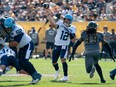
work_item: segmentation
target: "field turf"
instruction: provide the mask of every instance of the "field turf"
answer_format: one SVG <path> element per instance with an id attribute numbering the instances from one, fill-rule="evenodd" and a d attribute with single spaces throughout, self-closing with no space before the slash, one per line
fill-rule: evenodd
<path id="1" fill-rule="evenodd" d="M 93 78 L 89 78 L 89 74 L 87 74 L 85 70 L 84 59 L 82 58 L 78 58 L 77 60 L 73 60 L 70 62 L 67 61 L 69 69 L 68 68 L 69 74 L 69 81 L 67 82 L 62 82 L 58 80 L 63 76 L 63 72 L 62 67 L 60 60 L 58 61 L 59 63 L 60 68 L 60 72 L 59 77 L 57 81 L 54 81 L 54 74 L 55 72 L 50 59 L 45 60 L 44 58 L 41 58 L 37 59 L 30 59 L 30 60 L 34 65 L 36 67 L 37 71 L 41 73 L 43 77 L 42 78 L 40 82 L 34 85 L 27 84 L 32 80 L 30 76 L 25 75 L 21 75 L 17 74 L 16 73 L 15 69 L 13 69 L 6 74 L 2 75 L 0 78 L 0 87 L 116 87 L 116 77 L 115 80 L 111 80 L 109 76 L 109 71 L 115 68 L 116 68 L 116 63 L 114 63 L 114 62 L 110 60 L 104 61 L 104 59 L 100 60 L 100 62 L 99 62 L 102 68 L 103 72 L 106 82 L 107 83 L 100 83 L 100 80 L 98 75 L 96 71 L 95 74 Z"/>

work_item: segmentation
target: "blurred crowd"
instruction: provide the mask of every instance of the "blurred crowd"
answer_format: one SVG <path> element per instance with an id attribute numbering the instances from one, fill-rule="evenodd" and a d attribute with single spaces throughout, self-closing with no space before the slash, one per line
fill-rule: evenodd
<path id="1" fill-rule="evenodd" d="M 93 20 L 98 21 L 116 21 L 116 0 L 0 0 L 0 17 L 6 16 L 10 16 L 14 17 L 17 21 L 42 21 L 46 20 L 46 15 L 42 6 L 43 6 L 44 3 L 49 3 L 50 7 L 50 10 L 51 8 L 54 14 L 54 17 L 56 20 L 68 13 L 72 14 L 74 18 L 73 22 L 74 21 L 89 21 Z"/>

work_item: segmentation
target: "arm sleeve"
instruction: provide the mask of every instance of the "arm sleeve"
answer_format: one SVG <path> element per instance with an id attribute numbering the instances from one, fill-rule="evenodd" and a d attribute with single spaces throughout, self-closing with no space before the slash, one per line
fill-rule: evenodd
<path id="1" fill-rule="evenodd" d="M 70 39 L 73 39 L 75 36 L 75 34 L 73 33 L 68 34 L 70 35 Z"/>
<path id="2" fill-rule="evenodd" d="M 77 48 L 81 43 L 83 41 L 80 41 L 80 39 L 74 44 L 73 49 L 71 55 L 74 55 Z"/>
<path id="3" fill-rule="evenodd" d="M 83 40 L 83 36 L 84 32 L 81 33 L 81 38 L 78 40 L 77 41 L 74 45 L 73 48 L 71 55 L 74 55 L 77 48 L 82 42 Z"/>

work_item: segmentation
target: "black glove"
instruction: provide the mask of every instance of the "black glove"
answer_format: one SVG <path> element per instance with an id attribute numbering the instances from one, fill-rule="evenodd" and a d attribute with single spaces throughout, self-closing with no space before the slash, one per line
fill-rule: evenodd
<path id="1" fill-rule="evenodd" d="M 112 58 L 114 62 L 116 62 L 114 57 L 112 55 L 111 59 Z"/>
<path id="2" fill-rule="evenodd" d="M 73 57 L 73 55 L 70 55 L 69 59 L 69 63 Z"/>

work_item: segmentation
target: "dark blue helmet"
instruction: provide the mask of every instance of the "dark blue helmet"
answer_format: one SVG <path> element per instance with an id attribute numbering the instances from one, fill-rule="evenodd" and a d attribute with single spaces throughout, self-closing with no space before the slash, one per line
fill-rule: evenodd
<path id="1" fill-rule="evenodd" d="M 88 23 L 87 28 L 86 30 L 88 34 L 92 34 L 96 33 L 97 29 L 97 25 L 95 21 L 92 21 Z"/>
<path id="2" fill-rule="evenodd" d="M 95 21 L 90 21 L 92 22 L 89 22 L 87 26 L 90 30 L 91 27 L 93 29 L 97 29 L 97 25 Z"/>

